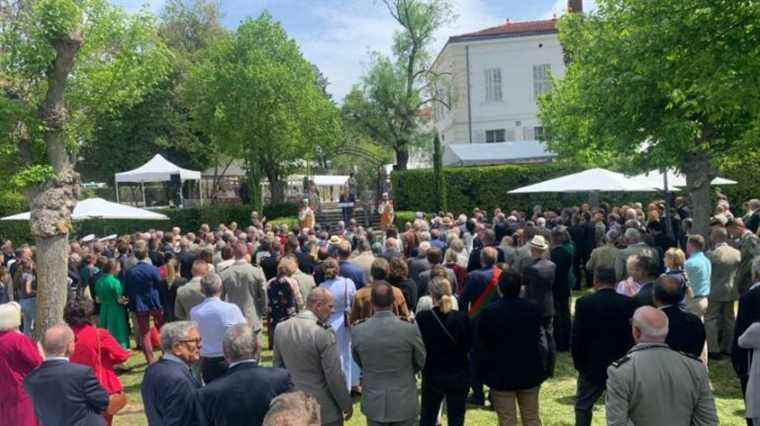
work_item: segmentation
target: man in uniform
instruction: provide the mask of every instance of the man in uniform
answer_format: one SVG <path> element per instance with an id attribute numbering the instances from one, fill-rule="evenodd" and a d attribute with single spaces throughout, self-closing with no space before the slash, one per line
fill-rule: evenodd
<path id="1" fill-rule="evenodd" d="M 337 426 L 350 419 L 353 411 L 352 402 L 341 367 L 335 335 L 327 321 L 334 308 L 335 297 L 326 289 L 318 287 L 311 292 L 306 300 L 307 308 L 296 316 L 281 323 L 275 328 L 274 343 L 274 367 L 286 368 L 290 373 L 296 389 L 312 395 L 317 399 L 321 408 L 321 416 L 322 424 Z"/>
<path id="2" fill-rule="evenodd" d="M 746 228 L 742 220 L 737 218 L 727 224 L 726 228 L 731 237 L 738 240 L 738 246 L 741 256 L 741 262 L 736 277 L 735 285 L 740 297 L 745 294 L 753 283 L 752 278 L 751 263 L 755 256 L 760 256 L 760 237 L 759 237 Z"/>
<path id="3" fill-rule="evenodd" d="M 626 356 L 616 361 L 609 367 L 606 391 L 606 404 L 607 424 L 611 426 L 644 425 L 718 425 L 718 418 L 706 368 L 697 358 L 674 351 L 664 343 L 668 332 L 668 318 L 663 312 L 647 305 L 635 310 L 632 323 L 632 334 L 636 344 Z"/>
<path id="4" fill-rule="evenodd" d="M 353 358 L 362 369 L 362 411 L 366 416 L 368 426 L 386 425 L 401 426 L 410 426 L 415 424 L 418 411 L 418 400 L 415 374 L 423 369 L 426 357 L 426 351 L 418 326 L 398 319 L 392 312 L 394 301 L 393 288 L 387 282 L 380 282 L 373 285 L 371 291 L 371 299 L 374 313 L 372 317 L 352 328 Z"/>
<path id="5" fill-rule="evenodd" d="M 259 267 L 253 265 L 246 260 L 247 248 L 244 243 L 238 242 L 233 247 L 235 262 L 221 273 L 223 284 L 223 300 L 237 305 L 254 331 L 258 333 L 262 329 L 261 320 L 266 311 L 267 301 L 265 286 L 266 279 L 263 270 Z"/>

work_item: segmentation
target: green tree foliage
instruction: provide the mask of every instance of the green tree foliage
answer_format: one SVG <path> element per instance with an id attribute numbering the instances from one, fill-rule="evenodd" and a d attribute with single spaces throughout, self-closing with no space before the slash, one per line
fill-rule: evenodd
<path id="1" fill-rule="evenodd" d="M 758 149 L 758 137 L 752 131 L 760 121 L 760 99 L 755 95 L 760 89 L 757 71 L 760 67 L 760 3 L 752 0 L 668 0 L 653 2 L 646 0 L 599 0 L 597 12 L 587 15 L 568 14 L 559 21 L 560 39 L 570 62 L 565 77 L 555 83 L 553 92 L 541 100 L 540 116 L 549 134 L 548 146 L 562 156 L 572 158 L 584 164 L 615 164 L 632 172 L 675 165 L 685 173 L 694 209 L 695 231 L 706 233 L 711 207 L 709 182 L 717 174 L 717 168 L 726 158 Z"/>
<path id="2" fill-rule="evenodd" d="M 304 59 L 295 41 L 289 38 L 280 24 L 265 13 L 258 18 L 245 20 L 232 35 L 217 38 L 203 53 L 202 59 L 192 68 L 186 89 L 194 125 L 209 138 L 219 151 L 230 157 L 245 158 L 249 172 L 249 182 L 259 182 L 263 175 L 270 181 L 273 203 L 283 202 L 285 185 L 283 179 L 307 160 L 315 159 L 319 152 L 327 152 L 342 139 L 340 116 L 336 107 L 320 88 L 318 78 L 311 64 Z M 253 200 L 259 199 L 257 185 L 251 185 Z"/>
<path id="3" fill-rule="evenodd" d="M 68 233 L 71 229 L 71 214 L 79 193 L 79 176 L 74 170 L 74 162 L 82 140 L 92 134 L 96 117 L 125 105 L 134 105 L 164 77 L 169 68 L 169 53 L 157 37 L 153 17 L 144 13 L 130 15 L 102 0 L 37 0 L 3 2 L 0 32 L 0 153 L 11 158 L 12 171 L 23 188 L 31 209 L 30 230 L 35 239 L 38 280 L 37 336 L 41 335 L 48 326 L 61 320 L 65 301 Z"/>
<path id="4" fill-rule="evenodd" d="M 448 101 L 437 95 L 442 79 L 431 70 L 431 57 L 430 46 L 434 39 L 433 35 L 436 30 L 454 18 L 449 0 L 382 0 L 393 19 L 403 28 L 394 34 L 393 59 L 376 52 L 371 54 L 371 65 L 369 70 L 345 98 L 342 112 L 345 122 L 353 126 L 376 142 L 394 151 L 398 170 L 406 170 L 411 147 L 429 142 L 429 136 L 422 131 L 424 121 L 419 113 L 420 108 L 434 102 L 440 102 L 448 107 Z"/>

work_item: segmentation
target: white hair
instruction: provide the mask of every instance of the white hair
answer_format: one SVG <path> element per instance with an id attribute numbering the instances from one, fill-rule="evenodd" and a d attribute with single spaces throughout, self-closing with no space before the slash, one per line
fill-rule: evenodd
<path id="1" fill-rule="evenodd" d="M 642 340 L 651 341 L 664 341 L 668 334 L 669 330 L 669 322 L 667 316 L 664 316 L 664 323 L 663 327 L 657 328 L 651 325 L 647 320 L 645 316 L 641 311 L 638 310 L 634 313 L 632 322 L 634 326 L 640 330 L 642 336 Z"/>
<path id="2" fill-rule="evenodd" d="M 161 347 L 164 352 L 170 353 L 173 347 L 188 336 L 190 330 L 197 329 L 197 323 L 193 321 L 177 321 L 169 323 L 162 326 L 160 333 L 160 337 Z"/>
<path id="3" fill-rule="evenodd" d="M 641 239 L 641 234 L 638 229 L 633 228 L 629 228 L 625 230 L 624 236 L 625 240 L 631 242 L 639 242 Z"/>

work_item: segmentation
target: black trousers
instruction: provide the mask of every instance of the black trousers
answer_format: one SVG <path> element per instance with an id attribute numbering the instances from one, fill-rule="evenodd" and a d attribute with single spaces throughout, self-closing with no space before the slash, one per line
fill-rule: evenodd
<path id="1" fill-rule="evenodd" d="M 451 384 L 454 386 L 436 386 L 430 379 L 423 377 L 422 381 L 420 426 L 436 426 L 439 412 L 443 399 L 446 399 L 448 426 L 463 426 L 464 422 L 466 407 L 466 399 L 468 390 L 466 372 L 462 376 L 459 384 Z"/>
<path id="2" fill-rule="evenodd" d="M 554 302 L 555 311 L 554 324 L 554 333 L 556 348 L 557 351 L 562 352 L 566 352 L 570 350 L 570 344 L 572 328 L 572 322 L 570 308 L 570 296 L 564 297 L 554 295 Z"/>
<path id="3" fill-rule="evenodd" d="M 582 373 L 580 373 L 577 382 L 577 387 L 575 407 L 576 426 L 590 426 L 592 421 L 593 407 L 595 403 L 601 396 L 605 388 L 605 383 L 595 383 Z"/>
<path id="4" fill-rule="evenodd" d="M 482 381 L 479 380 L 478 375 L 474 352 L 471 352 L 469 357 L 470 361 L 470 386 L 472 390 L 473 395 L 473 399 L 481 401 L 485 401 L 485 398 Z"/>
<path id="5" fill-rule="evenodd" d="M 220 377 L 226 372 L 227 364 L 224 357 L 201 357 L 201 371 L 203 380 L 205 384 L 207 384 L 216 379 Z"/>

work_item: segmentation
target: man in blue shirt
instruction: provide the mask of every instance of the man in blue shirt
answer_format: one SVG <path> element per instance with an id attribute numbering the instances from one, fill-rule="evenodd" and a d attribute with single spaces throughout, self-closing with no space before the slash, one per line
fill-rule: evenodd
<path id="1" fill-rule="evenodd" d="M 348 260 L 350 257 L 352 252 L 350 243 L 345 240 L 341 240 L 338 246 L 337 253 L 339 257 L 340 273 L 339 271 L 340 276 L 347 278 L 353 281 L 357 290 L 365 286 L 364 277 L 364 273 L 362 269 Z"/>
<path id="2" fill-rule="evenodd" d="M 150 318 L 153 317 L 156 327 L 160 329 L 163 324 L 163 313 L 158 291 L 161 280 L 158 268 L 149 263 L 147 248 L 143 245 L 139 245 L 134 252 L 137 263 L 125 273 L 125 291 L 129 301 L 128 309 L 135 314 L 139 336 L 141 340 L 145 358 L 149 365 L 154 361 L 153 349 L 150 336 Z"/>
<path id="3" fill-rule="evenodd" d="M 704 255 L 705 241 L 701 235 L 690 235 L 687 241 L 687 253 L 689 257 L 685 264 L 685 272 L 689 281 L 689 285 L 693 293 L 693 297 L 688 306 L 688 311 L 699 317 L 702 321 L 708 305 L 708 297 L 710 293 L 710 279 L 712 271 L 712 266 L 710 260 Z"/>
<path id="4" fill-rule="evenodd" d="M 225 302 L 220 299 L 223 287 L 222 280 L 216 273 L 210 272 L 201 279 L 201 291 L 206 298 L 203 302 L 191 309 L 190 316 L 192 320 L 198 324 L 198 329 L 203 342 L 203 346 L 200 351 L 201 359 L 201 370 L 203 379 L 206 384 L 223 375 L 227 367 L 224 357 L 222 344 L 225 332 L 232 326 L 237 324 L 246 323 L 245 318 L 237 305 Z"/>

